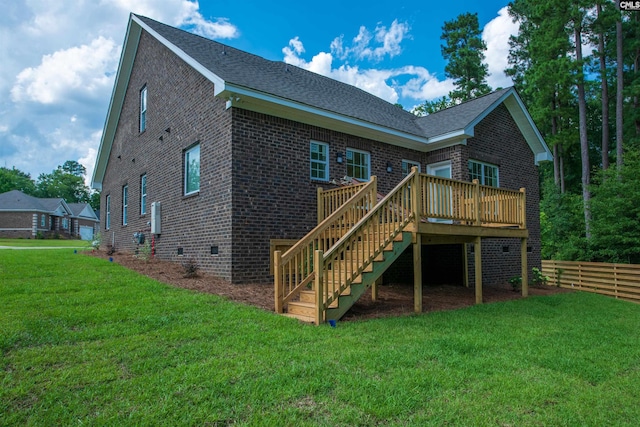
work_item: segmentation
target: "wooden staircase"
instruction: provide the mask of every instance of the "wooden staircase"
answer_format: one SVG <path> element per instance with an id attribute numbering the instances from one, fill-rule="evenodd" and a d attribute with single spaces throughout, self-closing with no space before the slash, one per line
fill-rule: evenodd
<path id="1" fill-rule="evenodd" d="M 384 272 L 412 242 L 412 235 L 409 231 L 400 234 L 368 265 L 351 280 L 351 284 L 331 303 L 326 307 L 325 320 L 338 320 L 352 307 L 365 292 L 371 286 L 381 277 Z M 288 310 L 285 316 L 296 318 L 304 322 L 315 323 L 315 317 L 318 310 L 315 291 L 310 289 L 300 291 L 299 299 L 288 303 Z M 351 275 L 353 270 L 342 259 L 340 269 Z M 338 287 L 339 283 L 329 280 L 329 288 Z"/>
<path id="2" fill-rule="evenodd" d="M 416 215 L 411 205 L 410 183 L 419 176 L 415 170 L 386 196 L 378 200 L 375 176 L 370 182 L 363 186 L 336 210 L 328 216 L 311 232 L 284 254 L 276 250 L 274 256 L 275 301 L 277 312 L 308 322 L 318 324 L 326 321 L 339 319 L 384 272 L 412 242 L 412 233 L 404 230 Z M 419 196 L 413 195 L 414 201 Z"/>

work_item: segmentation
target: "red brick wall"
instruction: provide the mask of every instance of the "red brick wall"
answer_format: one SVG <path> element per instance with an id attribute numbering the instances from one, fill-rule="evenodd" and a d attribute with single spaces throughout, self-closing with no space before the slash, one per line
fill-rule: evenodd
<path id="1" fill-rule="evenodd" d="M 225 101 L 214 98 L 214 85 L 143 31 L 141 38 L 103 184 L 101 214 L 103 245 L 111 244 L 114 237 L 116 250 L 131 251 L 136 249 L 132 234 L 141 231 L 150 239 L 151 202 L 160 202 L 162 206 L 162 234 L 154 241 L 158 257 L 179 262 L 193 258 L 200 267 L 225 279 L 231 280 L 231 112 L 225 109 Z M 201 143 L 201 177 L 199 194 L 183 197 L 183 151 L 197 142 Z M 147 129 L 139 133 L 139 90 L 146 85 L 148 92 Z M 140 176 L 147 174 L 147 214 L 140 215 Z M 129 204 L 127 226 L 122 226 L 122 188 L 128 184 Z M 107 195 L 111 195 L 111 228 L 105 231 L 106 207 L 105 200 Z M 210 246 L 219 246 L 219 255 L 211 257 Z M 184 256 L 178 257 L 178 248 L 182 248 Z"/>

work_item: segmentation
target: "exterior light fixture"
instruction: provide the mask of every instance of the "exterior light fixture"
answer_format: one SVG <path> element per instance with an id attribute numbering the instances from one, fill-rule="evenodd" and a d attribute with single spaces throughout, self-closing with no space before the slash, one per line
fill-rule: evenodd
<path id="1" fill-rule="evenodd" d="M 386 172 L 391 173 L 393 170 L 391 162 L 387 162 Z"/>
<path id="2" fill-rule="evenodd" d="M 336 162 L 340 164 L 343 163 L 343 153 L 339 152 L 338 151 L 336 158 Z"/>

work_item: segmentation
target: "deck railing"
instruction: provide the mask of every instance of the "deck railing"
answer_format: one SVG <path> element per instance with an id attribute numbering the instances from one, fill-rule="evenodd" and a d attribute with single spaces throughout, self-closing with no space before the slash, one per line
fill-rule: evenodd
<path id="1" fill-rule="evenodd" d="M 365 186 L 368 184 L 366 182 L 325 190 L 319 186 L 317 190 L 317 222 L 320 223 L 339 208 L 345 204 L 348 200 Z"/>
<path id="2" fill-rule="evenodd" d="M 400 234 L 416 215 L 415 206 L 411 205 L 411 200 L 417 200 L 417 191 L 412 195 L 412 183 L 416 185 L 419 178 L 416 168 L 393 190 L 386 196 L 332 247 L 328 251 L 316 250 L 315 255 L 315 265 L 319 266 L 315 273 L 314 288 L 316 295 L 316 323 L 322 323 L 325 311 L 382 252 Z"/>
<path id="3" fill-rule="evenodd" d="M 299 293 L 303 288 L 312 283 L 314 276 L 314 250 L 326 251 L 330 248 L 371 210 L 377 202 L 377 182 L 376 177 L 372 176 L 370 181 L 357 187 L 358 192 L 351 190 L 334 194 L 330 199 L 332 204 L 340 198 L 337 194 L 353 194 L 346 201 L 323 220 L 310 232 L 287 251 L 283 253 L 279 251 L 274 252 L 274 268 L 275 304 L 277 312 L 282 313 L 284 305 Z"/>
<path id="4" fill-rule="evenodd" d="M 421 217 L 436 220 L 447 220 L 469 225 L 500 226 L 517 226 L 521 228 L 526 228 L 525 199 L 525 189 L 517 191 L 481 185 L 475 179 L 473 183 L 465 182 L 423 174 L 421 174 L 420 190 L 421 196 Z"/>

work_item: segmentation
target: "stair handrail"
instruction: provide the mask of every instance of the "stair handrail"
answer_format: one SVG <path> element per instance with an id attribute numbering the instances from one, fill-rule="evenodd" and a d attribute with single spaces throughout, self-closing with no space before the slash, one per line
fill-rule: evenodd
<path id="1" fill-rule="evenodd" d="M 299 294 L 302 289 L 313 281 L 315 272 L 313 268 L 314 264 L 313 256 L 316 249 L 327 250 L 349 229 L 363 217 L 377 202 L 377 178 L 373 175 L 369 182 L 362 186 L 359 191 L 349 198 L 344 204 L 323 220 L 305 236 L 285 252 L 275 251 L 274 260 L 275 311 L 279 313 L 283 312 L 285 304 Z"/>
<path id="2" fill-rule="evenodd" d="M 314 285 L 316 296 L 316 324 L 321 323 L 329 305 L 339 297 L 351 284 L 395 238 L 415 218 L 419 217 L 420 178 L 416 167 L 389 193 L 384 197 L 326 252 L 320 250 L 316 251 L 316 260 L 323 260 L 316 270 Z M 349 270 L 346 265 L 352 266 Z"/>

